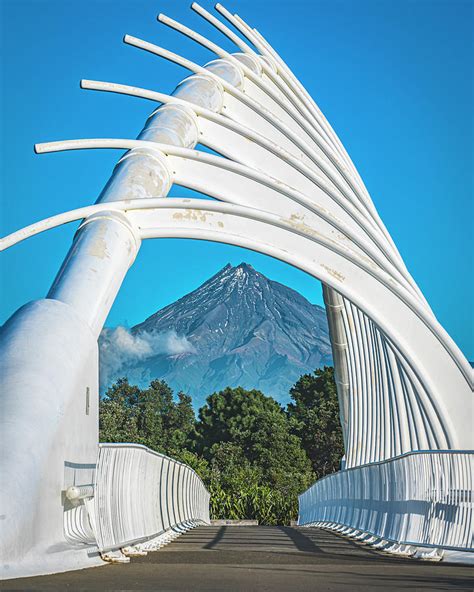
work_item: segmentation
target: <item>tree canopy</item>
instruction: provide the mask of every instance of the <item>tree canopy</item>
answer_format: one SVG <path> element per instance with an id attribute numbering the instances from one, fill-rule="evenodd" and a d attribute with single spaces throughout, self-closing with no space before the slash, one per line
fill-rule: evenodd
<path id="1" fill-rule="evenodd" d="M 290 390 L 290 395 L 293 402 L 288 404 L 287 410 L 292 432 L 300 437 L 304 448 L 311 461 L 313 469 L 318 479 L 339 469 L 341 459 L 344 453 L 343 439 L 339 416 L 339 407 L 334 376 L 334 369 L 330 366 L 323 369 L 318 369 L 312 374 L 304 374 Z"/>
<path id="2" fill-rule="evenodd" d="M 104 398 L 100 402 L 99 417 L 100 441 L 119 442 L 133 442 L 145 445 L 154 450 L 172 456 L 179 455 L 182 450 L 188 449 L 195 436 L 195 416 L 192 404 L 191 397 L 181 392 L 177 396 L 177 400 L 174 399 L 172 389 L 163 381 L 153 379 L 147 389 L 143 389 L 130 385 L 126 378 L 122 378 L 107 390 Z"/>
<path id="3" fill-rule="evenodd" d="M 314 478 L 310 463 L 299 436 L 290 432 L 290 425 L 284 410 L 274 399 L 257 390 L 248 391 L 240 387 L 234 388 L 229 387 L 208 397 L 206 403 L 199 411 L 197 449 L 208 461 L 214 463 L 222 474 L 224 480 L 232 480 L 232 473 L 238 472 L 248 473 L 251 467 L 254 472 L 252 481 L 260 485 L 268 485 L 288 494 L 296 494 L 307 488 Z"/>
<path id="4" fill-rule="evenodd" d="M 305 490 L 316 478 L 337 470 L 343 451 L 337 398 L 332 369 L 327 367 L 312 374 L 302 376 L 290 391 L 292 401 L 285 410 L 277 401 L 259 391 L 228 387 L 207 397 L 205 405 L 200 409 L 196 418 L 190 397 L 180 391 L 175 398 L 171 389 L 164 381 L 153 380 L 145 390 L 130 384 L 126 378 L 119 379 L 106 393 L 99 406 L 100 441 L 138 443 L 187 463 L 202 477 L 211 494 L 211 516 L 218 518 L 255 518 L 264 524 L 284 524 L 297 517 L 297 495 Z"/>

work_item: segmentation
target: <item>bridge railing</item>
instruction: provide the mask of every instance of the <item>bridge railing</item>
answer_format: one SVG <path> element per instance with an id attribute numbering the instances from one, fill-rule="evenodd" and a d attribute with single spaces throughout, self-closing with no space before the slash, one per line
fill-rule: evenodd
<path id="1" fill-rule="evenodd" d="M 94 498 L 88 503 L 92 505 L 90 515 L 99 550 L 104 552 L 146 542 L 171 532 L 178 533 L 199 524 L 209 523 L 209 493 L 197 473 L 187 465 L 137 444 L 107 444 L 99 444 L 99 451 L 94 490 Z"/>
<path id="2" fill-rule="evenodd" d="M 380 462 L 359 466 L 330 475 L 318 481 L 299 497 L 299 525 L 337 526 L 346 527 L 359 532 L 360 536 L 371 535 L 383 541 L 405 545 L 467 551 L 473 551 L 474 488 L 473 469 L 474 451 L 420 451 L 409 453 Z"/>

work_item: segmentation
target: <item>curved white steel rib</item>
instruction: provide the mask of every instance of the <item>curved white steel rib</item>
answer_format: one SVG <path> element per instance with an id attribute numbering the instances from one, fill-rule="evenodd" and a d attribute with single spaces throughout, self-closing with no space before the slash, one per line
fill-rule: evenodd
<path id="1" fill-rule="evenodd" d="M 422 342 L 424 335 L 428 342 L 432 340 L 430 328 L 392 291 L 391 286 L 373 275 L 369 269 L 364 269 L 359 260 L 347 249 L 339 248 L 319 234 L 315 236 L 310 229 L 306 232 L 292 223 L 291 219 L 246 207 L 209 201 L 183 199 L 185 200 L 169 199 L 143 200 L 134 214 L 129 214 L 133 224 L 138 227 L 141 238 L 173 237 L 194 238 L 223 242 L 252 249 L 272 256 L 296 266 L 336 289 L 362 310 L 369 311 L 375 322 L 403 354 L 408 363 L 413 363 L 409 342 L 384 319 L 387 307 L 392 311 L 392 317 L 398 327 L 410 322 Z M 114 202 L 90 206 L 89 213 L 101 211 L 118 209 L 132 211 L 134 204 L 130 200 L 123 202 Z M 81 218 L 84 214 L 84 208 L 68 216 L 60 215 L 55 221 L 32 230 L 40 229 Z M 446 446 L 452 446 L 457 436 L 441 424 L 438 428 L 445 432 Z M 431 417 L 442 417 L 445 411 L 434 402 L 435 415 L 430 411 Z M 426 382 L 426 387 L 431 394 L 437 391 Z M 213 216 L 209 219 L 205 212 L 212 212 Z M 430 360 L 431 355 L 428 351 L 425 362 Z M 190 214 L 184 214 L 179 210 L 184 210 Z M 462 382 L 457 386 L 462 390 Z"/>
<path id="2" fill-rule="evenodd" d="M 289 92 L 286 100 L 279 94 L 247 65 L 206 38 L 178 22 L 160 13 L 158 20 L 164 24 L 187 36 L 216 54 L 220 58 L 228 60 L 242 70 L 245 80 L 242 92 L 248 94 L 257 102 L 261 104 L 271 103 L 271 107 L 266 108 L 288 126 L 297 125 L 300 133 L 302 133 L 308 142 L 314 145 L 313 147 L 320 157 L 326 162 L 330 162 L 349 185 L 357 197 L 358 193 L 352 186 L 352 179 L 347 175 L 346 168 L 332 152 L 323 137 L 317 134 L 314 128 L 298 111 L 294 105 Z"/>
<path id="3" fill-rule="evenodd" d="M 124 149 L 143 148 L 162 153 L 165 158 L 171 158 L 171 167 L 175 182 L 219 198 L 241 204 L 245 187 L 254 204 L 263 194 L 262 205 L 275 202 L 276 193 L 280 193 L 300 202 L 305 203 L 305 196 L 285 185 L 245 166 L 206 153 L 168 145 L 161 145 L 155 142 L 148 142 L 141 140 L 111 139 L 91 139 L 87 140 L 74 140 L 37 144 L 35 148 L 38 153 L 89 148 L 120 148 Z M 408 294 L 405 286 L 400 284 L 388 273 L 390 280 L 386 280 L 393 290 L 400 293 L 406 305 L 412 308 L 432 329 L 451 356 L 462 370 L 465 359 L 454 343 L 440 326 L 433 320 L 424 307 Z M 360 265 L 366 267 L 372 274 L 387 273 L 384 268 L 379 269 L 360 258 Z M 342 227 L 333 216 L 325 220 L 337 225 L 340 231 Z M 239 183 L 235 183 L 232 177 L 233 173 L 239 175 Z M 206 164 L 212 167 L 212 175 L 205 171 Z M 259 183 L 258 189 L 252 185 L 252 180 Z M 264 195 L 267 186 L 270 191 L 268 196 Z M 338 247 L 347 250 L 347 246 L 342 244 Z M 319 215 L 324 217 L 324 211 L 320 210 Z M 336 240 L 330 238 L 336 246 Z M 238 184 L 238 190 L 234 189 Z"/>
<path id="4" fill-rule="evenodd" d="M 290 93 L 296 95 L 309 111 L 319 124 L 326 132 L 332 143 L 352 170 L 359 181 L 360 186 L 364 186 L 363 182 L 343 146 L 332 129 L 326 129 L 327 121 L 314 101 L 281 58 L 270 45 L 256 30 L 252 30 L 238 15 L 233 15 L 218 3 L 215 8 L 245 37 L 260 51 L 260 55 L 263 62 L 272 65 L 264 71 L 269 76 L 272 69 L 277 73 Z"/>
<path id="5" fill-rule="evenodd" d="M 294 104 L 302 116 L 309 116 L 309 121 L 313 126 L 315 131 L 319 131 L 330 144 L 338 151 L 337 145 L 333 144 L 331 139 L 308 108 L 297 94 L 283 82 L 276 74 L 277 69 L 276 66 L 270 67 L 266 60 L 261 58 L 263 56 L 258 54 L 238 36 L 220 21 L 194 1 L 191 7 L 194 11 L 206 20 L 221 32 L 240 49 L 245 54 L 257 60 L 265 76 L 276 86 L 276 91 L 281 93 Z M 340 156 L 345 160 L 345 155 L 339 152 Z"/>
<path id="6" fill-rule="evenodd" d="M 311 166 L 315 165 L 345 198 L 350 201 L 366 215 L 370 209 L 370 219 L 379 227 L 389 243 L 393 242 L 375 210 L 366 203 L 362 203 L 351 188 L 346 186 L 344 180 L 339 171 L 334 170 L 332 163 L 327 163 L 324 159 L 310 143 L 300 136 L 301 129 L 292 130 L 286 123 L 274 115 L 273 111 L 230 84 L 212 72 L 207 71 L 191 61 L 158 46 L 126 34 L 124 41 L 129 44 L 169 60 L 197 74 L 202 74 L 218 82 L 224 89 L 224 97 L 223 108 L 226 114 L 250 127 L 255 126 L 255 114 L 260 115 L 263 119 L 259 121 L 262 135 L 272 139 L 278 138 L 274 141 L 291 152 L 295 144 L 301 152 L 297 155 Z"/>
<path id="7" fill-rule="evenodd" d="M 376 342 L 372 342 L 365 328 L 371 321 L 352 305 L 352 318 L 344 317 L 342 323 L 338 318 L 338 309 L 343 306 L 348 309 L 348 304 L 335 294 L 331 298 L 338 306 L 328 308 L 328 316 L 334 316 L 330 325 L 334 328 L 338 320 L 344 333 L 349 334 L 353 332 L 352 338 L 346 344 L 346 353 L 333 350 L 337 375 L 352 376 L 351 385 L 338 379 L 341 403 L 344 398 L 343 390 L 350 386 L 350 390 L 358 396 L 363 395 L 356 383 L 356 373 L 348 366 L 354 358 L 349 349 L 355 346 L 360 352 L 358 374 L 363 377 L 365 386 L 372 384 L 372 396 L 365 408 L 370 409 L 374 405 L 382 387 L 375 382 L 374 386 L 373 373 L 369 366 L 373 351 L 383 361 L 382 369 L 392 377 L 394 392 L 393 403 L 407 399 L 406 391 L 412 389 L 412 397 L 408 396 L 408 407 L 411 403 L 411 398 L 419 396 L 415 389 L 413 394 L 413 384 L 403 379 L 396 356 L 390 361 L 386 355 L 380 356 L 379 345 L 384 336 L 378 335 Z M 301 98 L 327 131 L 346 156 L 345 160 L 359 180 L 361 179 L 343 147 L 317 106 L 280 57 L 263 38 L 236 15 L 233 16 L 221 6 L 215 7 L 270 61 L 281 78 L 293 92 Z M 392 454 L 406 450 L 419 438 L 414 433 L 423 433 L 423 429 L 415 430 L 410 423 L 412 430 L 405 430 L 405 442 L 401 437 L 401 448 L 397 448 L 397 444 L 394 440 L 387 448 L 377 451 L 371 446 L 363 446 L 365 453 L 354 455 L 348 454 L 349 466 L 359 463 L 387 457 L 387 449 Z M 373 426 L 380 423 L 373 422 L 368 426 L 372 442 L 377 438 Z M 363 328 L 354 334 L 353 328 L 356 321 Z M 361 182 L 366 198 L 370 201 L 367 191 Z M 469 406 L 470 402 L 468 397 L 465 405 Z M 466 366 L 466 375 L 471 371 Z M 400 431 L 394 430 L 400 436 Z M 425 424 L 424 429 L 429 429 Z M 371 349 L 375 346 L 375 351 Z"/>
<path id="8" fill-rule="evenodd" d="M 265 170 L 294 188 L 307 194 L 314 202 L 317 197 L 320 204 L 352 226 L 355 231 L 363 231 L 387 259 L 391 261 L 415 288 L 412 278 L 387 244 L 372 220 L 366 216 L 349 201 L 345 199 L 331 186 L 329 182 L 295 156 L 265 136 L 231 118 L 218 114 L 186 101 L 180 100 L 173 96 L 132 86 L 89 80 L 81 80 L 82 88 L 121 93 L 166 103 L 182 105 L 193 110 L 198 117 L 197 124 L 200 131 L 200 143 L 218 151 L 226 157 L 258 170 Z"/>

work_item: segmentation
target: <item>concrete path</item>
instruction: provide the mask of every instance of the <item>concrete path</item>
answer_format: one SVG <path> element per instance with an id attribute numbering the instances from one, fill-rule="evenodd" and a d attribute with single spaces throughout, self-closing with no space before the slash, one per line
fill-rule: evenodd
<path id="1" fill-rule="evenodd" d="M 31 590 L 118 591 L 141 590 L 195 592 L 205 591 L 228 592 L 259 592 L 380 591 L 439 591 L 460 590 L 472 592 L 474 588 L 474 568 L 442 563 L 431 563 L 389 557 L 381 553 L 369 550 L 337 535 L 314 528 L 251 527 L 200 527 L 185 534 L 166 547 L 145 557 L 135 558 L 128 565 L 113 565 L 62 574 L 0 582 L 0 590 Z"/>

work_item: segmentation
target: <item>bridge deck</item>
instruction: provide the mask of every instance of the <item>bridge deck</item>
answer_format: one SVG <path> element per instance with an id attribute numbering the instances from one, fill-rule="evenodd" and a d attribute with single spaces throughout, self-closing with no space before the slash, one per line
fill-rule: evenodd
<path id="1" fill-rule="evenodd" d="M 390 557 L 358 545 L 339 536 L 316 528 L 263 527 L 243 526 L 239 527 L 200 527 L 185 534 L 163 549 L 139 558 L 133 558 L 130 564 L 107 566 L 55 575 L 0 582 L 0 590 L 57 590 L 140 590 L 246 592 L 310 591 L 423 590 L 432 591 L 461 590 L 472 591 L 474 584 L 474 568 L 442 563 L 430 563 Z"/>

